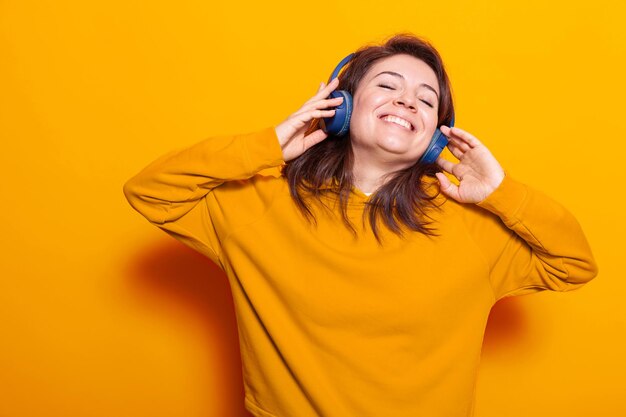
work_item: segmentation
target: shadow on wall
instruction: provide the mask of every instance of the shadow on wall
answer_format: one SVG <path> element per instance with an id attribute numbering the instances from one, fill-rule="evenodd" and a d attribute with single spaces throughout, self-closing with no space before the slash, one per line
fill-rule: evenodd
<path id="1" fill-rule="evenodd" d="M 207 331 L 207 342 L 219 344 L 210 348 L 217 351 L 220 369 L 207 369 L 207 373 L 218 375 L 220 392 L 216 392 L 208 398 L 220 398 L 222 404 L 217 407 L 223 410 L 220 414 L 236 417 L 253 417 L 244 407 L 244 391 L 242 377 L 242 368 L 236 320 L 230 287 L 224 272 L 204 256 L 180 243 L 166 238 L 153 248 L 147 248 L 146 252 L 138 257 L 131 275 L 132 285 L 140 298 L 146 295 L 157 297 L 157 303 L 178 309 L 188 310 L 197 317 Z M 523 309 L 516 297 L 501 300 L 495 304 L 491 310 L 486 328 L 482 352 L 482 357 L 497 356 L 498 352 L 511 349 L 531 337 Z M 212 403 L 211 408 L 215 409 L 216 405 Z"/>
<path id="2" fill-rule="evenodd" d="M 242 367 L 236 320 L 230 287 L 226 276 L 222 270 L 206 257 L 178 242 L 167 238 L 158 242 L 157 246 L 149 248 L 138 256 L 129 275 L 132 281 L 130 285 L 139 298 L 146 296 L 151 299 L 156 299 L 155 304 L 164 306 L 163 311 L 167 311 L 172 308 L 188 311 L 202 323 L 202 328 L 207 330 L 206 339 L 208 343 L 217 343 L 211 347 L 217 358 L 211 363 L 218 364 L 219 368 L 206 369 L 206 373 L 211 375 L 211 380 L 219 379 L 218 385 L 211 384 L 212 391 L 216 385 L 220 392 L 212 392 L 206 399 L 212 403 L 206 405 L 206 409 L 219 410 L 220 415 L 238 417 L 253 417 L 244 407 L 244 392 L 242 376 Z M 216 397 L 221 401 L 219 405 L 214 403 Z"/>

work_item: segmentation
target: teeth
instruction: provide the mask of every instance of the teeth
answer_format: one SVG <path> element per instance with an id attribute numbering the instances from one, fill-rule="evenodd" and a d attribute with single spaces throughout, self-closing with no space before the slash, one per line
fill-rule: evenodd
<path id="1" fill-rule="evenodd" d="M 381 119 L 383 120 L 397 124 L 406 128 L 411 131 L 411 124 L 407 121 L 404 119 L 395 116 L 389 115 L 386 116 Z"/>

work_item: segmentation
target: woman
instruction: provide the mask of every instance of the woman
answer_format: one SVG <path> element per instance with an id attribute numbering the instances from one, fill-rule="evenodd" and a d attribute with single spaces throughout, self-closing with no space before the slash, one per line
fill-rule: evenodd
<path id="1" fill-rule="evenodd" d="M 266 417 L 361 416 L 472 416 L 474 391 L 484 331 L 491 306 L 501 298 L 545 290 L 566 291 L 577 289 L 596 276 L 598 269 L 580 226 L 569 212 L 553 200 L 510 177 L 480 140 L 459 128 L 448 128 L 454 116 L 449 82 L 439 54 L 429 43 L 410 34 L 400 34 L 377 46 L 367 46 L 357 50 L 340 79 L 334 79 L 281 124 L 252 133 L 216 136 L 160 157 L 123 186 L 129 203 L 152 223 L 210 258 L 224 270 L 230 282 L 236 310 L 244 371 L 245 405 L 254 415 Z M 338 87 L 349 93 L 353 107 L 347 135 L 327 134 L 319 121 L 330 122 L 344 99 L 327 98 Z M 450 140 L 448 147 L 459 163 L 437 158 L 435 163 L 419 161 L 438 128 Z M 452 184 L 440 168 L 458 179 L 459 185 Z"/>

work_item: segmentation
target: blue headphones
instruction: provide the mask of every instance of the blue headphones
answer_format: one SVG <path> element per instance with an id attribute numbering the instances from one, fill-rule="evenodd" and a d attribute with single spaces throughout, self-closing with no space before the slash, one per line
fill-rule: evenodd
<path id="1" fill-rule="evenodd" d="M 348 91 L 342 90 L 333 90 L 328 98 L 344 97 L 342 103 L 336 107 L 334 116 L 322 119 L 322 127 L 323 131 L 331 135 L 338 136 L 342 136 L 348 133 L 353 106 L 352 96 Z M 434 163 L 448 143 L 448 138 L 437 128 L 426 150 L 418 162 L 423 163 Z M 337 66 L 332 73 L 328 82 L 332 81 L 338 75 L 340 71 L 352 58 L 354 54 L 350 54 L 343 59 Z M 450 127 L 454 127 L 454 113 L 450 123 Z"/>

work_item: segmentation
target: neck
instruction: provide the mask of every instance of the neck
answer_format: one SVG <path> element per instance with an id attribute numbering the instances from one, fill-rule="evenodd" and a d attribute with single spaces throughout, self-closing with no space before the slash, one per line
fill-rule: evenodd
<path id="1" fill-rule="evenodd" d="M 365 156 L 353 150 L 354 159 L 353 168 L 354 186 L 365 193 L 371 193 L 375 191 L 385 183 L 385 177 L 386 175 L 403 168 L 396 162 L 393 164 L 386 163 L 375 159 L 374 158 Z"/>

